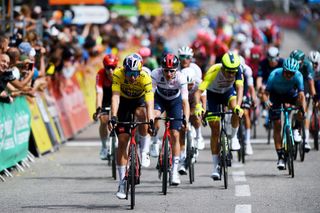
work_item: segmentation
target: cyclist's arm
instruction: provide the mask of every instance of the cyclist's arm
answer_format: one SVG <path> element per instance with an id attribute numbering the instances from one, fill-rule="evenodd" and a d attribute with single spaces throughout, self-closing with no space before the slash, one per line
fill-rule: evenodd
<path id="1" fill-rule="evenodd" d="M 99 107 L 101 107 L 102 103 L 103 94 L 103 90 L 102 86 L 103 82 L 101 81 L 103 80 L 100 76 L 98 71 L 98 73 L 96 77 L 96 110 Z"/>
<path id="2" fill-rule="evenodd" d="M 303 91 L 300 91 L 298 94 L 298 100 L 297 100 L 299 107 L 300 105 L 303 109 L 305 113 L 306 111 L 306 104 L 305 95 Z"/>
<path id="3" fill-rule="evenodd" d="M 237 78 L 235 82 L 237 95 L 237 105 L 241 106 L 242 101 L 243 97 L 243 74 L 241 73 L 237 74 L 240 76 L 238 77 Z"/>
<path id="4" fill-rule="evenodd" d="M 117 114 L 120 102 L 120 92 L 116 91 L 113 91 L 112 93 L 111 108 L 111 117 L 113 116 L 117 116 Z"/>
<path id="5" fill-rule="evenodd" d="M 150 76 L 145 76 L 144 90 L 145 94 L 145 98 L 147 114 L 147 121 L 154 120 L 154 98 L 153 85 L 153 81 Z"/>
<path id="6" fill-rule="evenodd" d="M 200 89 L 199 89 L 195 92 L 194 97 L 195 95 L 195 100 L 196 104 L 200 103 L 200 99 L 201 95 L 204 91 Z"/>
<path id="7" fill-rule="evenodd" d="M 202 106 L 204 110 L 205 112 L 206 110 L 207 97 L 205 93 L 205 95 L 203 95 L 203 92 L 201 96 L 200 95 L 200 100 L 202 104 Z"/>
<path id="8" fill-rule="evenodd" d="M 316 93 L 315 87 L 314 84 L 314 79 L 309 79 L 308 82 L 310 90 L 310 95 L 313 97 Z"/>
<path id="9" fill-rule="evenodd" d="M 189 99 L 183 99 L 182 102 L 183 112 L 185 116 L 186 120 L 186 122 L 187 124 L 190 116 L 190 106 L 188 100 Z"/>

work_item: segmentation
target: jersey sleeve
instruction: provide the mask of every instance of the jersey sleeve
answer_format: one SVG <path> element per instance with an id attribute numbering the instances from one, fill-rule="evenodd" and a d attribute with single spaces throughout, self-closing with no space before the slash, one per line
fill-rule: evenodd
<path id="1" fill-rule="evenodd" d="M 276 71 L 274 70 L 275 71 L 271 72 L 267 82 L 266 88 L 266 92 L 267 91 L 270 93 L 272 89 L 273 85 L 273 81 Z"/>
<path id="2" fill-rule="evenodd" d="M 118 68 L 114 71 L 112 79 L 112 91 L 119 92 L 121 91 L 120 84 L 121 86 L 121 73 L 123 69 L 124 68 Z"/>
<path id="3" fill-rule="evenodd" d="M 299 72 L 297 72 L 298 76 L 297 77 L 297 88 L 298 92 L 304 91 L 304 84 L 303 75 Z"/>
<path id="4" fill-rule="evenodd" d="M 204 91 L 208 88 L 211 83 L 215 78 L 219 72 L 221 67 L 221 64 L 214 64 L 216 65 L 212 65 L 208 70 L 205 75 L 204 80 L 200 83 L 199 88 L 200 90 Z"/>
<path id="5" fill-rule="evenodd" d="M 240 86 L 238 85 L 243 86 L 244 85 L 243 80 L 243 69 L 239 67 L 238 72 L 236 74 L 235 85 Z"/>
<path id="6" fill-rule="evenodd" d="M 180 77 L 180 88 L 181 92 L 182 100 L 188 100 L 188 95 L 189 95 L 186 76 L 182 73 L 179 74 L 181 74 Z"/>

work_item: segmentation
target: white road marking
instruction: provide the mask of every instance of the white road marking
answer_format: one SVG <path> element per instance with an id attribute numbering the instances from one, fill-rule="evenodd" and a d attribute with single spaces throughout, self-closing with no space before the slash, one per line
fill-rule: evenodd
<path id="1" fill-rule="evenodd" d="M 233 170 L 232 175 L 234 182 L 244 182 L 246 181 L 245 172 L 243 171 L 234 171 Z"/>
<path id="2" fill-rule="evenodd" d="M 235 213 L 251 213 L 252 209 L 251 205 L 244 204 L 242 205 L 236 205 L 235 209 Z"/>
<path id="3" fill-rule="evenodd" d="M 101 146 L 101 142 L 99 141 L 67 141 L 65 144 L 65 146 L 75 147 L 79 146 L 80 147 L 92 147 Z"/>
<path id="4" fill-rule="evenodd" d="M 251 196 L 250 189 L 249 185 L 236 185 L 235 188 L 235 196 L 240 197 L 247 196 Z"/>

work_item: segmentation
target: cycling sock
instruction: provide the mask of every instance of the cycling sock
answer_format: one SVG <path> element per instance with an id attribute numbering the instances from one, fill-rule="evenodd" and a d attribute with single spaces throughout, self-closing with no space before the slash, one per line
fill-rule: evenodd
<path id="1" fill-rule="evenodd" d="M 181 150 L 180 157 L 180 159 L 185 159 L 186 157 L 186 150 L 184 149 L 185 150 Z"/>
<path id="2" fill-rule="evenodd" d="M 196 129 L 195 130 L 196 134 L 196 138 L 198 138 L 202 137 L 201 131 L 201 127 L 200 127 Z"/>
<path id="3" fill-rule="evenodd" d="M 246 129 L 245 132 L 245 140 L 246 144 L 250 143 L 251 129 L 249 128 L 250 129 Z"/>
<path id="4" fill-rule="evenodd" d="M 233 128 L 232 126 L 231 138 L 232 138 L 236 137 L 238 130 L 238 126 L 237 128 Z"/>
<path id="5" fill-rule="evenodd" d="M 214 171 L 219 162 L 218 155 L 216 154 L 212 154 L 213 167 Z"/>
<path id="6" fill-rule="evenodd" d="M 178 156 L 174 156 L 173 158 L 173 162 L 172 171 L 173 173 L 177 173 L 178 171 L 178 166 L 180 159 L 180 157 Z"/>
<path id="7" fill-rule="evenodd" d="M 109 137 L 104 137 L 106 138 L 101 138 L 102 149 L 103 147 L 105 150 L 106 146 L 106 143 Z"/>
<path id="8" fill-rule="evenodd" d="M 117 166 L 119 177 L 119 183 L 124 179 L 126 170 L 126 166 L 124 165 L 119 165 Z"/>
<path id="9" fill-rule="evenodd" d="M 148 153 L 150 148 L 151 137 L 149 136 L 140 136 L 140 145 L 141 153 L 144 152 Z"/>
<path id="10" fill-rule="evenodd" d="M 309 140 L 309 138 L 310 134 L 309 129 L 305 129 L 305 141 L 308 142 Z"/>
<path id="11" fill-rule="evenodd" d="M 283 149 L 278 149 L 276 150 L 278 157 L 278 159 L 283 159 Z"/>

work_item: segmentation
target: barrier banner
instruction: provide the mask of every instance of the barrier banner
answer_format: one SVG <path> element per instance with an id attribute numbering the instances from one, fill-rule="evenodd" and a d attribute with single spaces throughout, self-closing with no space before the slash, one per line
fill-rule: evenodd
<path id="1" fill-rule="evenodd" d="M 28 151 L 28 145 L 30 134 L 30 122 L 31 116 L 29 108 L 27 103 L 25 97 L 16 97 L 14 102 L 10 104 L 0 103 L 0 171 L 13 166 L 19 162 L 27 157 Z"/>
<path id="2" fill-rule="evenodd" d="M 46 128 L 51 142 L 53 147 L 54 147 L 58 146 L 60 142 L 58 136 L 57 138 L 57 133 L 56 128 L 52 125 L 53 123 L 51 117 L 50 117 L 48 112 L 47 107 L 44 102 L 40 94 L 36 94 L 35 100 L 39 109 L 40 112 Z"/>
<path id="3" fill-rule="evenodd" d="M 52 150 L 52 145 L 50 141 L 50 139 L 46 130 L 46 128 L 41 116 L 41 114 L 36 103 L 33 101 L 28 103 L 30 104 L 29 105 L 32 116 L 31 119 L 31 129 L 34 137 L 37 150 L 39 154 L 43 154 Z"/>

